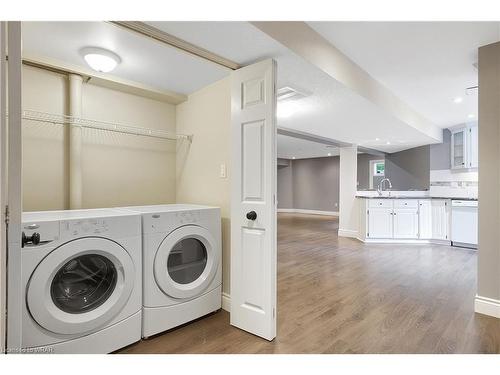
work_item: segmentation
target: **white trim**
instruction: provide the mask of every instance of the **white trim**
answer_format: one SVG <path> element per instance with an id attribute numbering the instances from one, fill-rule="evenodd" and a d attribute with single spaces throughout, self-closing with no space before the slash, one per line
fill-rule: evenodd
<path id="1" fill-rule="evenodd" d="M 500 300 L 484 297 L 476 295 L 475 300 L 475 312 L 478 313 L 498 318 L 500 318 Z"/>
<path id="2" fill-rule="evenodd" d="M 231 310 L 231 297 L 228 293 L 222 292 L 222 309 L 228 312 L 232 311 Z"/>
<path id="3" fill-rule="evenodd" d="M 319 210 L 299 209 L 288 209 L 278 208 L 277 211 L 279 213 L 292 213 L 311 214 L 316 215 L 335 216 L 339 216 L 339 212 L 337 211 L 323 211 Z"/>
<path id="4" fill-rule="evenodd" d="M 344 229 L 340 229 L 339 227 L 338 232 L 338 236 L 341 237 L 345 237 L 354 238 L 358 239 L 358 231 L 354 230 Z"/>

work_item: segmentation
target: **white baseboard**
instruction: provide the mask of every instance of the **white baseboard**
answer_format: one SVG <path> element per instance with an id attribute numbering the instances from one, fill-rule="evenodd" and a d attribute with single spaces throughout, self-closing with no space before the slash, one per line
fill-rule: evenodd
<path id="1" fill-rule="evenodd" d="M 231 298 L 229 294 L 223 292 L 222 295 L 222 309 L 228 312 L 230 312 L 231 308 Z"/>
<path id="2" fill-rule="evenodd" d="M 475 312 L 478 313 L 491 316 L 493 317 L 500 318 L 500 300 L 493 299 L 476 295 L 475 302 Z"/>
<path id="3" fill-rule="evenodd" d="M 311 214 L 316 215 L 335 216 L 339 216 L 339 212 L 337 211 L 324 211 L 318 210 L 298 209 L 284 209 L 282 208 L 277 210 L 278 213 L 294 213 Z"/>
<path id="4" fill-rule="evenodd" d="M 339 228 L 338 232 L 338 236 L 341 237 L 345 237 L 354 238 L 358 239 L 358 231 L 356 230 L 341 229 Z"/>
<path id="5" fill-rule="evenodd" d="M 422 239 L 385 239 L 365 238 L 363 239 L 359 238 L 364 243 L 387 244 L 431 244 L 451 246 L 451 241 L 438 240 Z"/>

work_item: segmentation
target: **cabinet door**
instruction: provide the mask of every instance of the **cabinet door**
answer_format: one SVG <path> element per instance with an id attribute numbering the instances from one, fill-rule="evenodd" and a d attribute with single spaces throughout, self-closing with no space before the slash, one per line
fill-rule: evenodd
<path id="1" fill-rule="evenodd" d="M 418 215 L 419 221 L 419 231 L 418 229 L 420 239 L 432 239 L 432 207 L 430 198 L 429 199 L 419 201 L 419 211 Z"/>
<path id="2" fill-rule="evenodd" d="M 466 134 L 466 129 L 456 130 L 452 132 L 451 145 L 451 168 L 454 169 L 467 168 L 467 162 L 466 158 L 467 150 L 466 143 L 467 145 Z"/>
<path id="3" fill-rule="evenodd" d="M 418 238 L 418 213 L 417 209 L 395 209 L 393 218 L 394 224 L 394 238 L 401 239 L 414 239 Z"/>
<path id="4" fill-rule="evenodd" d="M 445 240 L 449 238 L 448 234 L 449 228 L 449 213 L 448 204 L 446 200 L 432 200 L 432 239 Z"/>
<path id="5" fill-rule="evenodd" d="M 478 168 L 478 128 L 477 126 L 473 126 L 469 128 L 469 168 Z"/>
<path id="6" fill-rule="evenodd" d="M 393 217 L 391 208 L 370 208 L 368 214 L 368 238 L 393 238 Z"/>

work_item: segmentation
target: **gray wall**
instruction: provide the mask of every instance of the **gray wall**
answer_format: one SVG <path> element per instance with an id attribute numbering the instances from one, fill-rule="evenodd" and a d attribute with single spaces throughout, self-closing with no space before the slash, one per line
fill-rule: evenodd
<path id="1" fill-rule="evenodd" d="M 450 169 L 451 163 L 450 157 L 451 149 L 451 131 L 447 129 L 443 129 L 443 143 L 430 145 L 430 170 L 441 170 Z"/>
<path id="2" fill-rule="evenodd" d="M 328 157 L 305 159 L 291 160 L 289 167 L 279 167 L 277 180 L 278 200 L 278 208 L 289 208 L 313 210 L 326 211 L 339 211 L 339 156 L 335 157 Z"/>
<path id="3" fill-rule="evenodd" d="M 412 189 L 419 190 L 425 190 L 429 189 L 430 183 L 430 146 L 426 145 L 390 154 L 386 155 L 385 176 L 390 179 L 395 190 L 408 190 Z"/>
<path id="4" fill-rule="evenodd" d="M 385 160 L 385 177 L 390 179 L 395 190 L 425 190 L 429 189 L 430 181 L 430 146 L 426 145 L 386 155 Z M 369 160 L 385 159 L 382 157 L 367 154 L 358 154 L 358 189 L 369 189 Z M 374 182 L 374 189 L 381 178 L 378 177 Z M 440 149 L 436 153 L 444 153 Z M 449 147 L 447 155 L 449 161 Z"/>
<path id="5" fill-rule="evenodd" d="M 288 166 L 278 166 L 277 175 L 277 192 L 278 208 L 293 208 L 293 178 L 292 163 L 290 162 Z"/>

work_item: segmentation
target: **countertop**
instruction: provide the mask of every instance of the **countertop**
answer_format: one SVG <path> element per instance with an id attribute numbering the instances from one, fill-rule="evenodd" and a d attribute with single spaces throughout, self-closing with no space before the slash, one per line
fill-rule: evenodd
<path id="1" fill-rule="evenodd" d="M 463 197 L 450 197 L 428 196 L 407 196 L 403 195 L 385 196 L 372 196 L 356 195 L 356 198 L 367 199 L 445 199 L 460 200 L 475 201 L 479 200 L 477 198 Z"/>

